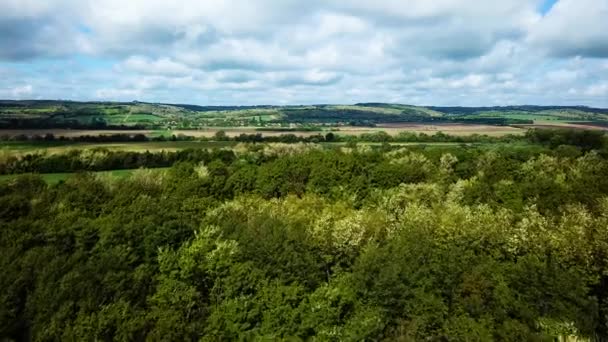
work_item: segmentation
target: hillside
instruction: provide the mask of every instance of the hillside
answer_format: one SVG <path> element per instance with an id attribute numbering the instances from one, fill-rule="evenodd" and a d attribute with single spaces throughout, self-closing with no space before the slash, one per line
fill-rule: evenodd
<path id="1" fill-rule="evenodd" d="M 181 104 L 170 104 L 135 102 L 84 102 L 62 101 L 6 101 L 0 101 L 0 128 L 80 128 L 91 129 L 114 128 L 147 129 L 197 129 L 207 127 L 283 127 L 340 126 L 344 125 L 357 126 L 373 126 L 384 123 L 447 123 L 505 125 L 546 123 L 552 124 L 575 123 L 594 123 L 600 125 L 608 125 L 608 109 L 575 106 L 571 107 L 549 106 L 466 107 L 426 107 L 398 104 L 374 103 L 362 103 L 350 105 L 266 106 L 204 106 Z"/>

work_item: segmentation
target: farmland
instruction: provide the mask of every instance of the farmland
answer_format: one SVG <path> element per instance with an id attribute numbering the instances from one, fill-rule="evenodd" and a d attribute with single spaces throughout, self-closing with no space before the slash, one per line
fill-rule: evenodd
<path id="1" fill-rule="evenodd" d="M 302 134 L 314 130 L 340 129 L 347 134 L 355 127 L 373 128 L 385 125 L 402 125 L 406 128 L 434 131 L 430 126 L 438 126 L 442 129 L 449 129 L 450 125 L 472 125 L 470 132 L 481 133 L 490 126 L 534 125 L 546 123 L 569 126 L 572 122 L 586 123 L 588 127 L 605 125 L 608 121 L 608 110 L 588 107 L 552 107 L 530 106 L 502 107 L 427 107 L 396 104 L 366 103 L 351 105 L 266 106 L 229 106 L 223 107 L 133 102 L 81 102 L 59 101 L 0 101 L 0 128 L 9 130 L 20 129 L 59 129 L 58 134 L 79 134 L 80 130 L 138 130 L 146 134 L 155 131 L 199 131 L 203 134 L 212 134 L 216 128 L 236 134 L 251 130 L 264 130 L 264 134 L 270 134 L 271 129 L 292 129 Z M 69 128 L 75 132 L 60 131 Z"/>
<path id="2" fill-rule="evenodd" d="M 120 169 L 122 170 L 102 171 L 93 173 L 98 177 L 102 177 L 112 179 L 120 179 L 127 178 L 133 175 L 133 173 L 140 169 Z M 66 180 L 70 177 L 74 176 L 76 173 L 44 173 L 39 175 L 46 183 L 50 185 L 54 185 L 58 183 Z M 8 182 L 26 174 L 21 174 L 19 175 L 0 175 L 0 182 Z M 161 172 L 167 169 L 165 168 L 159 168 L 151 170 L 154 172 Z"/>
<path id="3" fill-rule="evenodd" d="M 234 137 L 243 134 L 260 134 L 264 136 L 278 136 L 286 134 L 294 134 L 300 136 L 309 136 L 331 132 L 338 135 L 357 135 L 384 131 L 391 135 L 396 135 L 401 132 L 423 133 L 432 135 L 441 132 L 448 134 L 457 135 L 485 134 L 495 136 L 511 134 L 521 134 L 525 133 L 525 128 L 476 124 L 456 124 L 394 123 L 390 124 L 379 124 L 373 127 L 349 126 L 329 127 L 312 130 L 300 130 L 296 128 L 291 129 L 287 128 L 282 129 L 278 128 L 273 130 L 254 127 L 208 127 L 195 130 L 126 130 L 122 129 L 112 130 L 66 129 L 0 129 L 0 136 L 10 137 L 23 136 L 43 136 L 47 134 L 51 134 L 57 137 L 74 137 L 90 135 L 96 136 L 101 135 L 126 134 L 130 135 L 141 134 L 152 137 L 159 136 L 171 137 L 173 135 L 179 135 L 212 138 L 220 131 L 225 132 L 226 136 Z M 529 128 L 535 125 L 528 125 Z"/>
<path id="4" fill-rule="evenodd" d="M 153 152 L 164 151 L 174 151 L 186 149 L 195 149 L 220 148 L 233 146 L 237 143 L 226 141 L 171 141 L 159 142 L 155 141 L 135 142 L 89 143 L 66 141 L 55 141 L 51 142 L 45 141 L 6 141 L 0 143 L 0 152 L 21 154 L 32 153 L 63 153 L 71 150 L 94 149 L 102 148 L 117 151 L 149 151 Z"/>

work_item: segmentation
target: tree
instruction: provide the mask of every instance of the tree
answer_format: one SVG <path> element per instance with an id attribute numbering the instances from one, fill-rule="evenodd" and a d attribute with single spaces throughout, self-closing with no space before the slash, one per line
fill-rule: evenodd
<path id="1" fill-rule="evenodd" d="M 214 139 L 218 141 L 224 141 L 228 138 L 226 132 L 222 130 L 218 130 L 214 135 Z"/>

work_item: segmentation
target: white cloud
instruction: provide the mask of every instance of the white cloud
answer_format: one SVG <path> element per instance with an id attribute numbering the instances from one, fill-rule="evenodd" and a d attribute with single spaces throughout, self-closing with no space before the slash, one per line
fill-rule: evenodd
<path id="1" fill-rule="evenodd" d="M 528 40 L 531 45 L 538 45 L 554 56 L 573 56 L 608 57 L 608 0 L 559 0 L 551 9 L 544 18 L 540 20 L 531 28 Z"/>
<path id="2" fill-rule="evenodd" d="M 604 83 L 600 83 L 591 85 L 585 89 L 585 94 L 589 96 L 598 97 L 604 97 L 604 98 L 608 97 L 608 83 L 606 82 L 602 82 Z"/>
<path id="3" fill-rule="evenodd" d="M 20 99 L 29 97 L 32 93 L 33 89 L 32 85 L 27 85 L 14 87 L 11 91 L 11 94 L 13 98 Z"/>
<path id="4" fill-rule="evenodd" d="M 0 3 L 0 68 L 4 77 L 0 81 L 4 96 L 13 97 L 12 89 L 26 84 L 33 85 L 29 96 L 116 99 L 136 98 L 141 100 L 206 103 L 294 103 L 396 101 L 421 104 L 449 104 L 576 103 L 608 107 L 604 80 L 608 78 L 606 11 L 608 0 L 560 0 L 544 17 L 537 9 L 541 0 L 472 1 L 462 0 L 351 0 L 255 0 L 196 1 L 132 0 L 5 0 Z"/>
<path id="5" fill-rule="evenodd" d="M 140 98 L 142 94 L 141 90 L 135 89 L 121 89 L 107 88 L 103 88 L 95 91 L 95 97 L 99 100 L 127 101 L 129 101 Z"/>
<path id="6" fill-rule="evenodd" d="M 176 62 L 169 58 L 162 58 L 155 60 L 151 60 L 144 56 L 131 56 L 117 67 L 119 71 L 131 71 L 143 74 L 150 74 L 174 76 L 181 76 L 189 74 L 193 72 L 193 70 L 183 64 Z"/>

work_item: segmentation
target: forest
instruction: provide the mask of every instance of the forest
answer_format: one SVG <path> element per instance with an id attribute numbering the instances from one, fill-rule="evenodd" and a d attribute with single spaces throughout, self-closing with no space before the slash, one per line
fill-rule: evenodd
<path id="1" fill-rule="evenodd" d="M 526 144 L 454 145 L 368 145 L 360 143 L 332 146 L 300 141 L 292 144 L 263 141 L 221 149 L 191 149 L 174 152 L 115 152 L 104 150 L 69 151 L 61 154 L 4 156 L 0 163 L 4 173 L 20 174 L 0 184 L 0 340 L 15 341 L 132 340 L 211 341 L 223 340 L 414 341 L 553 341 L 560 337 L 602 342 L 608 339 L 608 142 L 605 134 L 582 131 L 534 130 L 524 137 Z M 48 170 L 75 173 L 66 180 L 49 185 L 36 173 Z M 127 178 L 114 179 L 89 171 L 141 167 Z"/>

